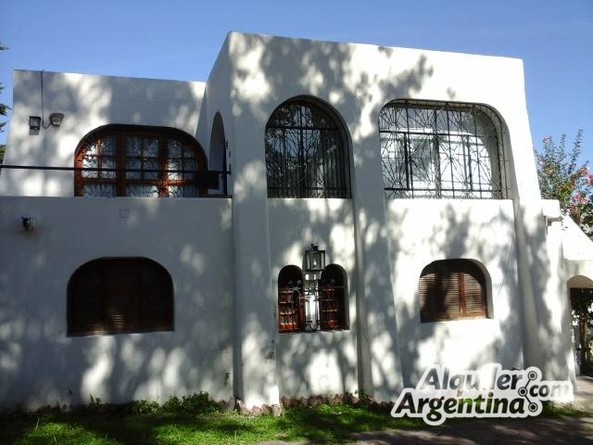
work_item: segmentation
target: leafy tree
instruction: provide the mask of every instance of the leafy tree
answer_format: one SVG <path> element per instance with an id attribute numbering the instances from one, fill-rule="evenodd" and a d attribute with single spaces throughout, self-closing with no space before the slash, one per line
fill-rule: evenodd
<path id="1" fill-rule="evenodd" d="M 590 172 L 586 162 L 580 163 L 583 132 L 579 130 L 575 138 L 571 149 L 567 149 L 567 140 L 566 135 L 562 135 L 557 145 L 551 137 L 544 138 L 542 151 L 536 153 L 538 174 L 542 197 L 546 199 L 558 199 L 563 215 L 571 217 L 593 240 L 593 176 Z M 578 345 L 575 345 L 579 354 L 581 373 L 593 376 L 593 356 L 591 348 L 591 329 L 593 325 L 593 289 L 571 288 L 570 299 L 574 326 L 578 328 Z"/>
<path id="2" fill-rule="evenodd" d="M 3 117 L 7 116 L 7 112 L 9 108 L 8 106 L 2 103 L 0 103 L 0 116 L 4 116 Z M 0 165 L 3 161 L 4 155 L 6 147 L 4 144 L 0 144 Z M 6 122 L 0 122 L 0 132 L 4 131 L 4 127 L 6 124 Z M 0 42 L 0 51 L 7 49 L 8 48 L 4 47 Z M 0 93 L 1 93 L 4 87 L 0 84 Z"/>
<path id="3" fill-rule="evenodd" d="M 544 138 L 542 151 L 536 153 L 538 174 L 542 198 L 547 199 L 557 199 L 564 215 L 571 217 L 589 236 L 593 238 L 593 177 L 586 162 L 579 164 L 579 159 L 582 153 L 583 131 L 579 130 L 575 138 L 571 149 L 567 148 L 567 135 L 562 135 L 558 144 L 549 136 Z"/>

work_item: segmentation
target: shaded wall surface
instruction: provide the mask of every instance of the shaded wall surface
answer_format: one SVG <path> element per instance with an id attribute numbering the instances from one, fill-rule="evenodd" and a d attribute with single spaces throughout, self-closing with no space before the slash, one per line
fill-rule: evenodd
<path id="1" fill-rule="evenodd" d="M 0 337 L 0 391 L 2 404 L 21 403 L 27 405 L 86 402 L 91 397 L 117 402 L 135 399 L 167 400 L 170 395 L 206 391 L 218 399 L 228 399 L 232 394 L 232 281 L 230 225 L 230 201 L 225 199 L 214 200 L 184 199 L 159 200 L 127 198 L 105 199 L 57 198 L 4 198 L 0 207 Z M 156 261 L 168 271 L 172 278 L 174 293 L 174 331 L 100 336 L 68 337 L 66 316 L 68 280 L 75 270 L 88 261 L 106 257 L 143 257 Z M 34 231 L 22 231 L 21 216 L 34 217 Z"/>
<path id="2" fill-rule="evenodd" d="M 540 199 L 529 128 L 521 61 L 516 59 L 229 33 L 207 82 L 180 82 L 24 71 L 15 73 L 14 113 L 10 125 L 6 164 L 46 167 L 74 167 L 74 149 L 89 132 L 108 123 L 177 128 L 198 139 L 212 168 L 230 167 L 229 199 L 74 199 L 72 171 L 4 169 L 0 175 L 0 372 L 0 397 L 8 402 L 46 403 L 88 400 L 91 395 L 105 400 L 158 399 L 205 390 L 217 398 L 240 397 L 248 406 L 277 403 L 281 394 L 299 396 L 322 392 L 336 393 L 360 389 L 381 399 L 393 400 L 404 385 L 414 384 L 427 365 L 438 363 L 470 369 L 495 360 L 506 367 L 541 366 L 545 377 L 566 378 L 565 342 L 566 300 L 561 284 L 560 240 L 549 236 Z M 463 102 L 485 105 L 499 117 L 507 195 L 505 200 L 385 200 L 378 119 L 382 107 L 396 99 Z M 161 264 L 172 276 L 175 294 L 175 331 L 72 338 L 66 336 L 66 288 L 69 277 L 82 264 L 98 257 L 147 257 Z M 270 116 L 279 105 L 294 97 L 317 101 L 334 114 L 348 152 L 351 184 L 350 199 L 268 199 L 266 182 L 265 131 Z M 341 266 L 347 278 L 348 330 L 307 334 L 279 334 L 277 326 L 277 276 L 284 265 L 302 265 L 303 251 L 313 242 L 326 250 L 328 262 Z M 420 324 L 417 285 L 421 270 L 432 261 L 463 257 L 479 263 L 488 276 L 489 313 L 486 319 Z M 61 127 L 29 132 L 28 116 L 47 117 L 52 111 L 66 114 Z M 21 216 L 34 218 L 36 226 L 32 233 L 21 230 Z"/>

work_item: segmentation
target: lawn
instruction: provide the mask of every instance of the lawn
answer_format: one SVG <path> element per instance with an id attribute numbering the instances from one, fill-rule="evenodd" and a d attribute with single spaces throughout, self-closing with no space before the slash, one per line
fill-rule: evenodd
<path id="1" fill-rule="evenodd" d="M 26 445 L 56 444 L 115 445 L 236 444 L 251 444 L 263 441 L 313 441 L 317 443 L 343 443 L 351 433 L 399 428 L 420 428 L 424 426 L 420 420 L 393 419 L 388 411 L 348 405 L 287 408 L 282 416 L 274 417 L 269 415 L 247 416 L 234 412 L 226 413 L 200 395 L 181 399 L 175 398 L 160 406 L 153 402 L 140 401 L 125 405 L 106 405 L 95 401 L 88 405 L 72 410 L 49 408 L 33 412 L 6 412 L 0 416 L 0 444 Z"/>
<path id="2" fill-rule="evenodd" d="M 429 428 L 419 419 L 393 419 L 388 410 L 371 407 L 367 404 L 350 405 L 346 404 L 330 405 L 325 404 L 314 407 L 299 407 L 286 409 L 282 416 L 274 417 L 270 415 L 252 416 L 243 415 L 236 412 L 224 412 L 203 393 L 192 396 L 171 399 L 161 406 L 154 402 L 140 401 L 124 405 L 107 405 L 95 400 L 87 405 L 70 410 L 59 408 L 47 408 L 33 412 L 13 411 L 0 414 L 0 444 L 29 445 L 55 444 L 66 445 L 80 444 L 91 445 L 152 445 L 201 444 L 252 444 L 264 441 L 309 442 L 324 444 L 344 443 L 352 433 L 392 429 Z M 579 415 L 578 411 L 567 408 L 558 409 L 549 406 L 543 414 L 549 416 Z"/>

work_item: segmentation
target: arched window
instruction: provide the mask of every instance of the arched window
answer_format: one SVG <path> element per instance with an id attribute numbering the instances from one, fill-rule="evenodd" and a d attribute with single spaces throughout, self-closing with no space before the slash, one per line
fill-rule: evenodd
<path id="1" fill-rule="evenodd" d="M 67 333 L 71 336 L 174 330 L 174 319 L 173 284 L 169 274 L 160 264 L 145 258 L 104 258 L 91 261 L 83 265 L 74 272 L 68 283 L 67 308 Z"/>
<path id="2" fill-rule="evenodd" d="M 171 128 L 117 125 L 107 125 L 92 132 L 81 141 L 76 151 L 75 160 L 75 195 L 87 197 L 93 196 L 108 197 L 120 196 L 143 197 L 192 197 L 207 194 L 207 187 L 200 183 L 198 172 L 207 173 L 206 158 L 202 149 L 195 139 L 181 131 Z"/>
<path id="3" fill-rule="evenodd" d="M 319 306 L 321 330 L 347 329 L 346 298 L 346 276 L 344 270 L 339 266 L 332 264 L 326 267 L 322 272 L 319 287 Z"/>
<path id="4" fill-rule="evenodd" d="M 487 302 L 487 293 L 486 278 L 483 271 L 475 262 L 465 259 L 438 260 L 425 267 L 420 275 L 418 290 L 419 294 L 421 322 L 429 322 L 462 319 L 483 318 L 488 317 Z"/>
<path id="5" fill-rule="evenodd" d="M 230 171 L 230 163 L 227 139 L 225 135 L 224 124 L 221 115 L 217 112 L 213 120 L 210 142 L 210 147 L 209 162 L 210 170 L 218 173 L 220 177 L 217 183 L 216 191 L 226 196 L 228 195 L 228 175 Z"/>
<path id="6" fill-rule="evenodd" d="M 474 104 L 397 100 L 386 105 L 381 111 L 379 117 L 379 126 L 384 185 L 386 196 L 396 198 L 493 198 L 498 199 L 506 197 L 504 165 L 500 119 L 490 108 Z"/>
<path id="7" fill-rule="evenodd" d="M 304 98 L 288 100 L 275 110 L 267 123 L 265 137 L 267 184 L 269 197 L 292 198 L 350 198 L 350 181 L 349 158 L 342 130 L 337 120 L 330 111 L 315 101 Z"/>
<path id="8" fill-rule="evenodd" d="M 346 275 L 342 267 L 338 265 L 332 264 L 325 267 L 320 276 L 316 275 L 314 279 L 306 278 L 301 268 L 292 265 L 283 267 L 278 275 L 278 326 L 279 332 L 309 332 L 348 329 Z"/>
<path id="9" fill-rule="evenodd" d="M 305 320 L 305 306 L 303 290 L 303 274 L 300 268 L 296 266 L 286 266 L 281 269 L 278 278 L 278 324 L 279 332 L 290 332 L 299 331 L 304 328 Z"/>

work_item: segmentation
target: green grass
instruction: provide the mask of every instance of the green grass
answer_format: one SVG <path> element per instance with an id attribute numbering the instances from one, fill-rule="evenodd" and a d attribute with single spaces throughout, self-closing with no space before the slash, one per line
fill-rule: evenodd
<path id="1" fill-rule="evenodd" d="M 203 394 L 179 399 L 174 397 L 161 406 L 153 402 L 142 401 L 120 406 L 101 404 L 98 400 L 77 409 L 68 411 L 58 408 L 46 409 L 34 412 L 8 412 L 0 415 L 0 444 L 31 445 L 51 444 L 120 445 L 231 444 L 251 444 L 263 441 L 312 441 L 316 443 L 343 443 L 351 433 L 396 428 L 421 428 L 424 424 L 419 420 L 393 419 L 388 412 L 369 409 L 362 406 L 340 405 L 333 406 L 321 405 L 315 408 L 294 408 L 286 410 L 280 418 L 267 415 L 255 417 L 242 415 L 235 412 L 224 413 Z"/>
<path id="2" fill-rule="evenodd" d="M 120 406 L 104 405 L 97 401 L 83 407 L 68 411 L 58 408 L 46 409 L 34 412 L 8 412 L 0 415 L 0 444 L 36 445 L 49 444 L 71 445 L 75 444 L 98 445 L 250 444 L 276 440 L 289 442 L 342 443 L 353 433 L 391 429 L 429 428 L 419 419 L 393 419 L 387 411 L 374 410 L 362 406 L 340 405 L 333 406 L 321 405 L 315 408 L 294 408 L 286 410 L 281 417 L 264 416 L 254 417 L 233 413 L 223 413 L 203 394 L 181 398 L 173 398 L 161 406 L 153 402 L 142 401 Z M 570 408 L 547 408 L 544 415 L 556 417 L 583 414 Z"/>

